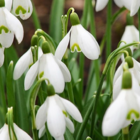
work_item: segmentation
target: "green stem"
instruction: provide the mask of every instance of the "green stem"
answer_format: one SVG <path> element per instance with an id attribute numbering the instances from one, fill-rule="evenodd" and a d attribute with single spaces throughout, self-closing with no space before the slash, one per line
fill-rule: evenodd
<path id="1" fill-rule="evenodd" d="M 106 40 L 107 38 L 106 47 L 106 59 L 108 57 L 111 51 L 111 24 L 112 10 L 112 0 L 109 0 L 107 8 L 107 27 L 106 34 L 107 32 L 106 36 L 107 34 Z"/>
<path id="2" fill-rule="evenodd" d="M 34 25 L 36 29 L 40 29 L 41 27 L 40 22 L 38 18 L 36 10 L 34 5 L 33 0 L 32 0 L 33 8 L 32 18 L 34 23 Z"/>
<path id="3" fill-rule="evenodd" d="M 123 128 L 122 131 L 122 140 L 130 140 L 129 135 L 129 127 L 125 127 L 127 128 Z"/>

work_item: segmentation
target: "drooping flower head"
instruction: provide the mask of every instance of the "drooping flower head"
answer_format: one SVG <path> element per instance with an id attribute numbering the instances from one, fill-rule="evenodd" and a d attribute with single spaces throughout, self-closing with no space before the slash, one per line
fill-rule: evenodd
<path id="1" fill-rule="evenodd" d="M 20 18 L 24 20 L 29 18 L 31 15 L 33 11 L 33 7 L 31 1 L 32 0 L 13 0 L 13 11 L 16 16 L 20 16 Z"/>
<path id="2" fill-rule="evenodd" d="M 140 96 L 139 92 L 135 92 L 132 88 L 132 82 L 133 82 L 131 74 L 129 71 L 125 71 L 123 74 L 122 81 L 122 88 L 120 92 L 119 92 L 117 97 L 112 103 L 107 110 L 104 116 L 102 126 L 102 132 L 104 136 L 113 136 L 117 134 L 121 129 L 127 126 L 131 123 L 132 120 L 136 120 L 140 119 Z M 138 83 L 137 84 L 136 82 L 137 86 L 139 86 Z"/>
<path id="3" fill-rule="evenodd" d="M 82 122 L 82 117 L 80 113 L 77 108 L 76 108 L 74 104 L 73 104 L 69 101 L 60 97 L 57 95 L 55 93 L 54 89 L 52 90 L 48 89 L 50 90 L 46 93 L 50 94 L 45 101 L 41 107 L 39 109 L 36 116 L 36 124 L 37 128 L 39 131 L 39 137 L 43 136 L 45 131 L 45 121 L 47 124 L 47 126 L 50 133 L 56 140 L 64 140 L 64 136 L 63 136 L 65 132 L 66 128 L 67 127 L 70 131 L 72 134 L 74 131 L 74 127 L 73 123 L 70 119 L 69 115 L 73 117 L 72 118 L 79 122 Z M 47 88 L 53 88 L 51 85 L 48 85 Z M 49 91 L 50 91 L 52 92 L 50 93 Z"/>
<path id="4" fill-rule="evenodd" d="M 98 44 L 94 37 L 93 38 L 92 34 L 85 30 L 80 23 L 78 15 L 74 12 L 72 14 L 71 12 L 70 18 L 72 26 L 70 30 L 63 39 L 62 39 L 57 48 L 55 54 L 56 57 L 61 60 L 63 56 L 66 51 L 69 42 L 70 40 L 70 46 L 71 52 L 74 52 L 76 50 L 78 52 L 83 52 L 83 53 L 87 58 L 92 60 L 97 59 L 98 59 L 100 53 L 100 49 Z"/>
<path id="5" fill-rule="evenodd" d="M 9 4 L 6 0 L 6 4 L 3 0 L 3 5 L 0 5 L 0 18 L 1 16 L 0 25 L 0 54 L 3 54 L 1 55 L 0 56 L 0 68 L 3 64 L 4 60 L 4 49 L 9 47 L 12 45 L 14 38 L 14 34 L 17 40 L 20 44 L 23 38 L 23 29 L 22 25 L 18 19 L 13 15 L 9 12 L 11 5 L 11 3 L 9 0 Z M 6 6 L 4 5 L 7 4 Z M 8 7 L 9 9 L 7 9 Z"/>

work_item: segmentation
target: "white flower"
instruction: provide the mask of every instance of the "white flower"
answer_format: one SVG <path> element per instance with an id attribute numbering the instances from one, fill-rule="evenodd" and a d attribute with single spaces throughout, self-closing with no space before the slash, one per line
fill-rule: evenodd
<path id="1" fill-rule="evenodd" d="M 129 70 L 132 76 L 132 89 L 136 92 L 140 92 L 140 85 L 139 87 L 140 81 L 140 63 L 138 62 L 133 58 L 132 58 L 134 66 L 132 67 L 134 68 L 129 68 Z M 116 72 L 115 73 L 113 81 L 113 99 L 115 100 L 118 95 L 118 94 L 121 90 L 122 81 L 123 69 L 124 61 L 118 68 Z"/>
<path id="2" fill-rule="evenodd" d="M 96 10 L 97 12 L 103 10 L 107 4 L 109 0 L 97 0 L 96 6 Z M 117 6 L 122 7 L 123 5 L 123 4 L 122 0 L 114 0 L 114 2 L 115 2 Z"/>
<path id="3" fill-rule="evenodd" d="M 32 140 L 32 138 L 25 132 L 21 129 L 15 124 L 13 124 L 14 126 L 15 133 L 17 137 L 17 140 Z M 0 130 L 0 140 L 10 140 L 9 131 L 8 129 L 8 125 L 6 123 Z"/>
<path id="4" fill-rule="evenodd" d="M 121 41 L 125 41 L 127 44 L 135 42 L 138 42 L 139 40 L 139 32 L 137 28 L 133 25 L 129 25 L 125 27 L 125 30 L 122 36 Z M 123 43 L 122 42 L 120 47 L 126 44 Z M 134 48 L 132 46 L 131 48 L 132 52 Z"/>
<path id="5" fill-rule="evenodd" d="M 41 137 L 44 133 L 43 133 L 45 128 L 44 125 L 46 121 L 47 123 L 48 129 L 51 135 L 57 140 L 62 140 L 65 138 L 63 137 L 66 127 L 71 131 L 69 132 L 73 133 L 74 131 L 74 126 L 71 120 L 69 119 L 68 114 L 72 116 L 76 121 L 81 122 L 82 122 L 82 117 L 80 113 L 76 107 L 69 101 L 60 97 L 57 95 L 52 95 L 54 96 L 49 96 L 44 103 L 39 109 L 36 116 L 36 125 L 38 130 L 40 130 L 40 132 L 39 136 Z"/>
<path id="6" fill-rule="evenodd" d="M 48 54 L 43 54 L 37 62 L 33 65 L 32 66 L 27 73 L 25 79 L 24 83 L 25 87 L 25 90 L 28 90 L 32 85 L 37 75 L 38 75 L 39 79 L 41 74 L 42 78 L 47 78 L 53 86 L 56 92 L 59 93 L 63 92 L 65 83 L 65 81 L 68 82 L 71 80 L 71 76 L 69 71 L 65 64 L 63 63 L 54 56 L 53 55 L 52 53 L 46 53 Z M 47 79 L 46 82 L 47 84 Z"/>
<path id="7" fill-rule="evenodd" d="M 31 1 L 32 0 L 14 0 L 13 3 L 13 11 L 16 16 L 20 16 L 20 18 L 24 20 L 29 18 L 31 15 L 33 11 L 33 7 Z"/>
<path id="8" fill-rule="evenodd" d="M 93 60 L 94 59 L 98 59 L 100 53 L 100 49 L 98 44 L 94 37 L 87 31 L 83 28 L 81 24 L 76 25 L 72 26 L 70 30 L 67 34 L 62 40 L 59 44 L 56 50 L 55 55 L 57 58 L 61 60 L 63 56 L 66 51 L 69 41 L 70 39 L 70 47 L 72 52 L 74 52 L 76 49 L 79 53 L 80 52 L 82 51 L 84 55 L 88 58 Z"/>
<path id="9" fill-rule="evenodd" d="M 0 65 L 1 67 L 4 61 L 4 49 L 6 48 L 8 48 L 12 45 L 14 37 L 15 34 L 17 41 L 18 39 L 18 43 L 22 43 L 21 42 L 23 38 L 23 29 L 22 25 L 18 19 L 10 13 L 6 7 L 0 7 L 0 18 L 1 16 L 0 25 L 0 48 L 3 48 L 0 51 L 1 55 L 0 56 L 1 63 L 0 61 Z M 6 6 L 10 8 L 10 3 L 9 5 Z M 2 53 L 3 51 L 3 55 Z"/>
<path id="10" fill-rule="evenodd" d="M 33 64 L 33 58 L 31 48 L 23 55 L 22 55 L 16 64 L 14 69 L 14 73 L 13 76 L 14 80 L 16 80 L 20 78 L 21 76 L 29 67 L 30 66 Z M 43 53 L 40 47 L 38 49 L 38 58 L 40 58 L 41 57 Z"/>
<path id="11" fill-rule="evenodd" d="M 129 125 L 133 119 L 136 120 L 138 120 L 140 116 L 140 97 L 139 93 L 137 93 L 131 89 L 125 89 L 121 90 L 118 96 L 109 107 L 107 110 L 103 119 L 102 130 L 103 135 L 106 136 L 112 136 L 118 133 L 120 130 L 121 129 Z"/>

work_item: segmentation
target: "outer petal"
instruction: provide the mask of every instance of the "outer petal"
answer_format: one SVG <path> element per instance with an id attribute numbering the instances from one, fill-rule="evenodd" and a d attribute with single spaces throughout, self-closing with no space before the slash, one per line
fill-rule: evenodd
<path id="1" fill-rule="evenodd" d="M 97 0 L 96 6 L 96 10 L 97 12 L 102 10 L 103 9 L 104 9 L 108 2 L 108 0 Z"/>
<path id="2" fill-rule="evenodd" d="M 63 136 L 63 135 L 65 131 L 66 124 L 65 123 L 65 119 L 61 109 L 59 108 L 55 101 L 54 97 L 52 96 L 50 97 L 48 97 L 48 105 L 49 103 L 48 107 L 47 116 L 47 121 L 48 129 L 51 135 L 56 139 Z"/>
<path id="3" fill-rule="evenodd" d="M 119 95 L 115 101 L 114 99 L 114 102 L 110 105 L 105 114 L 103 120 L 102 128 L 102 132 L 104 136 L 112 136 L 118 133 L 121 128 L 123 127 L 124 121 L 125 121 L 128 109 L 127 107 L 127 103 L 125 99 L 127 95 L 125 94 L 127 94 L 126 91 L 122 90 L 120 94 Z"/>
<path id="4" fill-rule="evenodd" d="M 27 67 L 28 69 L 30 64 L 31 65 L 33 62 L 32 57 L 32 53 L 30 48 L 23 56 L 21 56 L 17 63 L 16 63 L 14 71 L 14 79 L 16 80 L 20 78 L 22 74 L 26 71 Z"/>
<path id="5" fill-rule="evenodd" d="M 10 140 L 8 129 L 8 125 L 4 124 L 5 125 L 1 128 L 0 135 L 0 139 L 3 140 Z"/>
<path id="6" fill-rule="evenodd" d="M 5 0 L 5 7 L 10 11 L 11 11 L 12 1 L 13 0 Z"/>
<path id="7" fill-rule="evenodd" d="M 123 7 L 123 3 L 122 0 L 114 0 L 114 1 L 118 7 L 121 7 L 119 8 Z"/>
<path id="8" fill-rule="evenodd" d="M 26 91 L 27 90 L 32 86 L 32 85 L 38 73 L 39 61 L 37 61 L 34 65 L 33 64 L 27 73 L 25 77 L 24 86 Z"/>
<path id="9" fill-rule="evenodd" d="M 132 57 L 132 58 L 134 65 L 134 69 L 138 69 L 136 70 L 140 71 L 140 63 L 137 61 Z"/>
<path id="10" fill-rule="evenodd" d="M 62 73 L 56 61 L 55 60 L 54 56 L 52 56 L 54 55 L 50 53 L 48 54 L 44 54 L 43 56 L 46 61 L 44 64 L 40 59 L 40 66 L 39 73 L 43 72 L 42 71 L 43 66 L 44 68 L 44 76 L 42 77 L 49 79 L 50 83 L 53 85 L 56 92 L 59 93 L 63 92 L 65 83 L 64 80 L 63 74 Z"/>
<path id="11" fill-rule="evenodd" d="M 77 34 L 78 38 L 78 43 L 81 49 L 81 50 L 87 58 L 92 59 L 90 60 L 98 59 L 98 58 L 100 54 L 100 49 L 98 44 L 94 37 L 87 31 L 81 26 L 83 25 L 77 25 L 74 27 L 76 27 L 78 31 L 78 36 Z"/>
<path id="12" fill-rule="evenodd" d="M 65 82 L 70 82 L 71 81 L 71 77 L 70 73 L 68 69 L 64 63 L 58 59 L 55 59 L 61 70 L 65 80 Z"/>
<path id="13" fill-rule="evenodd" d="M 140 7 L 140 1 L 138 0 L 133 0 L 131 4 L 130 15 L 130 16 L 134 16 L 137 12 Z"/>
<path id="14" fill-rule="evenodd" d="M 45 124 L 39 131 L 39 138 L 41 138 L 45 133 L 46 129 L 45 128 Z"/>
<path id="15" fill-rule="evenodd" d="M 55 138 L 55 140 L 64 140 L 64 136 L 62 136 L 58 138 Z"/>
<path id="16" fill-rule="evenodd" d="M 67 128 L 69 129 L 71 133 L 74 133 L 74 126 L 72 121 L 67 117 L 65 117 L 66 123 Z"/>
<path id="17" fill-rule="evenodd" d="M 18 140 L 32 140 L 32 138 L 25 132 L 21 129 L 15 124 L 14 125 L 14 129 Z"/>
<path id="18" fill-rule="evenodd" d="M 10 30 L 14 33 L 19 44 L 20 42 L 21 44 L 21 42 L 23 39 L 23 33 L 24 35 L 23 27 L 19 20 L 13 15 L 5 8 L 3 10 L 5 14 L 5 18 L 8 26 Z"/>
<path id="19" fill-rule="evenodd" d="M 36 118 L 36 123 L 37 129 L 42 129 L 42 127 L 44 127 L 46 121 L 47 115 L 47 107 L 48 109 L 47 104 L 48 106 L 47 102 L 47 98 L 46 101 L 42 104 L 37 113 Z"/>
<path id="20" fill-rule="evenodd" d="M 122 0 L 124 6 L 129 10 L 131 9 L 131 5 L 133 0 L 128 0 L 130 1 L 126 0 Z"/>
<path id="21" fill-rule="evenodd" d="M 0 67 L 3 65 L 4 61 L 4 49 L 2 48 L 0 48 Z"/>
<path id="22" fill-rule="evenodd" d="M 58 46 L 55 52 L 55 56 L 59 59 L 61 60 L 66 51 L 69 41 L 69 39 L 70 33 L 71 29 L 61 41 Z"/>
<path id="23" fill-rule="evenodd" d="M 76 106 L 69 101 L 60 97 L 61 100 L 66 110 L 76 121 L 81 122 L 82 122 L 82 117 L 79 111 Z"/>

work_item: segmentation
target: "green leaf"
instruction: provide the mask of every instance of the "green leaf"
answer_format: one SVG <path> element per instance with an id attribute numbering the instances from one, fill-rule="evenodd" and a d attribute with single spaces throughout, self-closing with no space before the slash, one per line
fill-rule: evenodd
<path id="1" fill-rule="evenodd" d="M 64 0 L 53 0 L 52 8 L 51 9 L 50 24 L 50 34 L 54 39 L 58 44 L 62 38 L 62 33 L 61 18 L 62 14 L 63 16 L 64 4 Z"/>
<path id="2" fill-rule="evenodd" d="M 74 137 L 73 136 L 67 128 L 66 127 L 65 135 L 64 133 L 65 140 L 74 140 Z"/>

